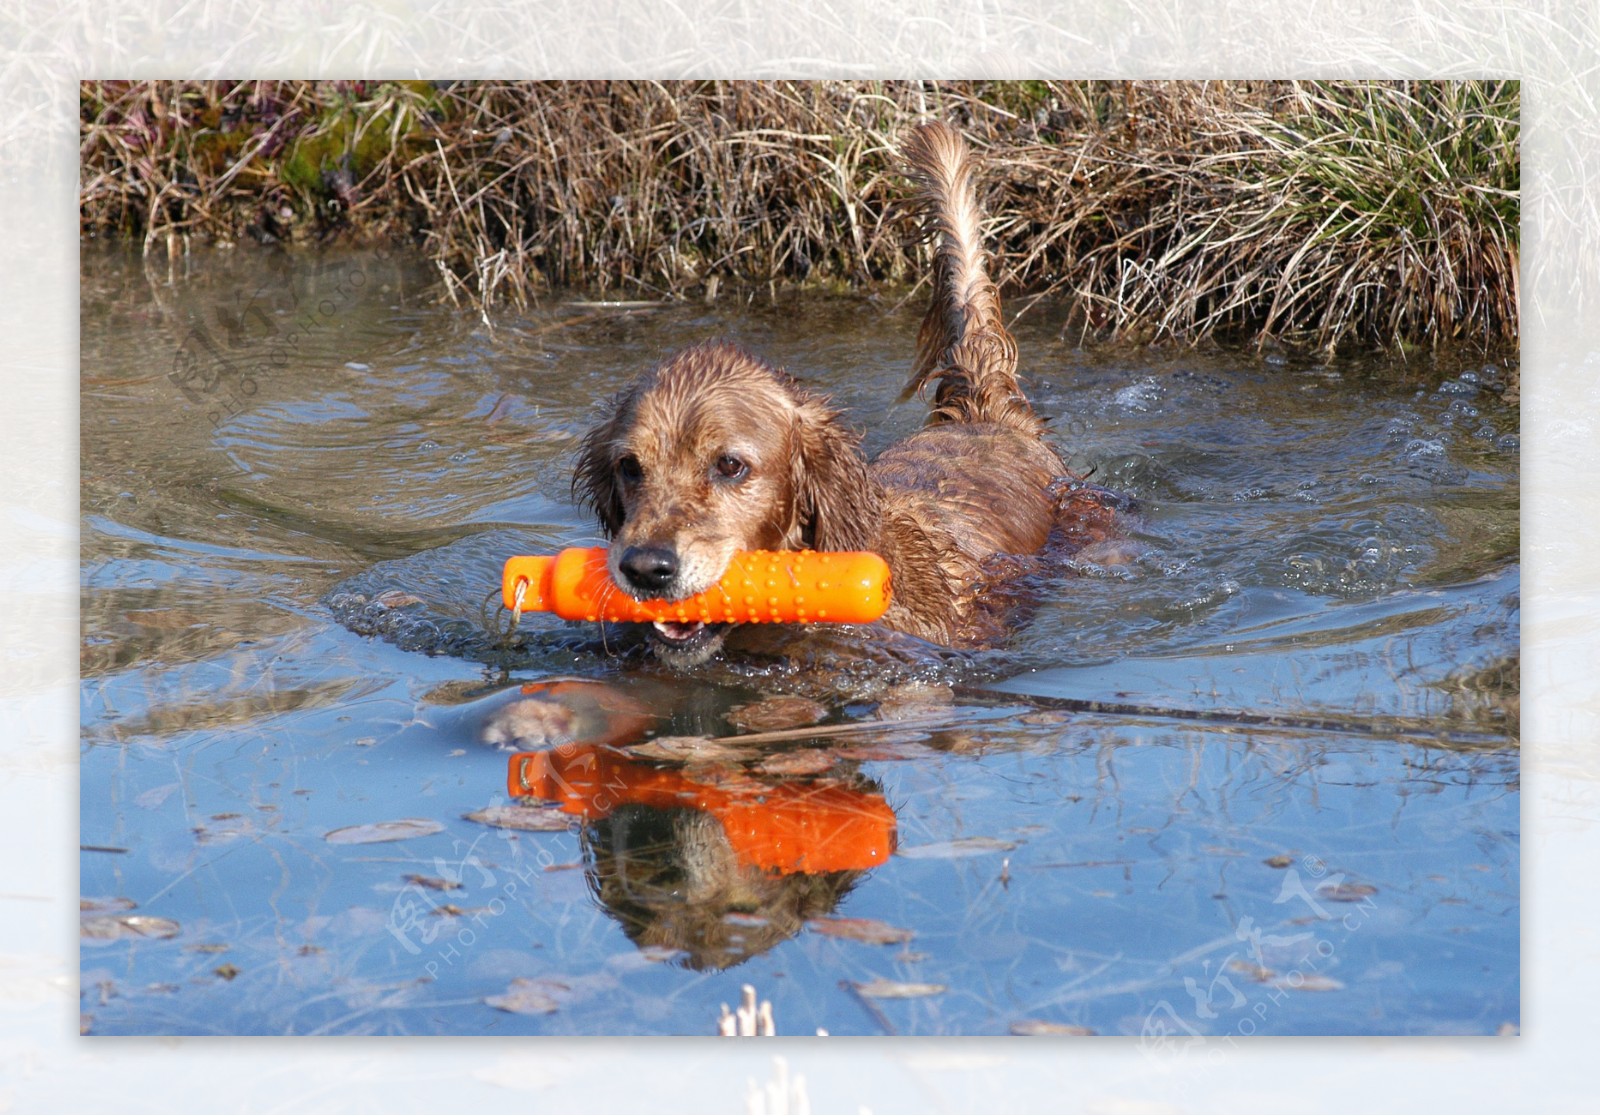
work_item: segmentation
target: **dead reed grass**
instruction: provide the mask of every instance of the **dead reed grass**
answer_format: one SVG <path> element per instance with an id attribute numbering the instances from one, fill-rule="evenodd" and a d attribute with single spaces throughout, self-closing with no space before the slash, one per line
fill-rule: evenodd
<path id="1" fill-rule="evenodd" d="M 481 306 L 527 304 L 552 287 L 581 287 L 639 297 L 715 297 L 720 287 L 801 283 L 855 286 L 913 280 L 923 273 L 922 247 L 909 237 L 894 145 L 912 123 L 933 114 L 956 122 L 984 157 L 992 234 L 1011 296 L 1074 295 L 1076 328 L 1087 336 L 1194 342 L 1213 337 L 1331 349 L 1345 344 L 1514 346 L 1518 340 L 1519 90 L 1517 82 L 624 82 L 85 82 L 81 88 L 81 230 L 136 239 L 147 251 L 180 252 L 196 241 L 318 242 L 333 237 L 406 237 L 436 261 L 451 297 Z"/>

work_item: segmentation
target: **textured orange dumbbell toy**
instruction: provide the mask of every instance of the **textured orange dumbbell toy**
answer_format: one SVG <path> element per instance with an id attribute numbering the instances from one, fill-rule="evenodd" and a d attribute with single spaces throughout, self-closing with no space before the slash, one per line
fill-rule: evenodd
<path id="1" fill-rule="evenodd" d="M 519 556 L 508 559 L 503 572 L 503 602 L 508 609 L 521 611 L 549 611 L 567 620 L 642 622 L 661 620 L 682 622 L 867 623 L 882 617 L 890 601 L 889 567 L 880 556 L 866 552 L 750 551 L 736 554 L 723 578 L 706 592 L 678 601 L 636 600 L 613 584 L 606 563 L 606 548 L 569 548 L 554 556 Z"/>

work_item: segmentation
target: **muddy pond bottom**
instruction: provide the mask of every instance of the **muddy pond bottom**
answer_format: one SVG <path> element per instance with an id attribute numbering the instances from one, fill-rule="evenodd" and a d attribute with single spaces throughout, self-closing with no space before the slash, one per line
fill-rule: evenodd
<path id="1" fill-rule="evenodd" d="M 1497 364 L 1084 349 L 1059 336 L 1060 311 L 1039 305 L 1015 326 L 1027 389 L 1071 466 L 1140 503 L 1133 560 L 1111 568 L 1082 562 L 1037 577 L 1030 620 L 1007 648 L 964 656 L 843 626 L 673 676 L 590 627 L 530 616 L 509 638 L 495 600 L 504 558 L 600 541 L 570 497 L 570 456 L 603 399 L 674 348 L 717 335 L 736 339 L 833 397 L 876 452 L 921 424 L 922 404 L 891 406 L 908 369 L 919 313 L 892 300 L 793 297 L 712 305 L 606 305 L 571 295 L 484 322 L 437 302 L 433 276 L 413 262 L 357 253 L 298 259 L 242 251 L 194 259 L 184 275 L 85 250 L 82 283 L 82 1026 L 87 1034 L 711 1034 L 752 984 L 780 1034 L 1124 1035 L 1170 1049 L 1280 1034 L 1507 1034 L 1519 1029 L 1518 417 Z"/>

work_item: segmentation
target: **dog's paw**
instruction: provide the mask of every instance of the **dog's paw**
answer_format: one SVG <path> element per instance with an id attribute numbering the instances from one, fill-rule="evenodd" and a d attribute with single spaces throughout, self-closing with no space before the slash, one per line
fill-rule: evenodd
<path id="1" fill-rule="evenodd" d="M 529 698 L 514 702 L 493 713 L 485 722 L 478 737 L 483 744 L 502 750 L 512 751 L 533 750 L 575 742 L 578 730 L 578 716 L 571 708 L 558 702 Z"/>

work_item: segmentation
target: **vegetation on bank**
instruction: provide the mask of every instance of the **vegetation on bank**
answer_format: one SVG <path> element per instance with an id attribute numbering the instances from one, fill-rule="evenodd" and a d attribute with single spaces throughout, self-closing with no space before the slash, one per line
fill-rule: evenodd
<path id="1" fill-rule="evenodd" d="M 407 239 L 437 261 L 453 298 L 522 305 L 553 286 L 579 286 L 631 297 L 712 297 L 730 285 L 910 281 L 923 275 L 925 249 L 911 237 L 894 145 L 912 124 L 933 114 L 956 122 L 982 156 L 992 241 L 1013 309 L 1033 295 L 1072 295 L 1085 334 L 1141 340 L 1226 338 L 1330 348 L 1350 343 L 1400 347 L 1462 341 L 1493 349 L 1517 344 L 1520 179 L 1518 82 L 1452 82 L 307 82 L 85 82 L 81 87 L 80 223 L 84 235 L 132 237 L 148 252 L 180 252 L 197 242 L 315 243 L 334 237 Z"/>

